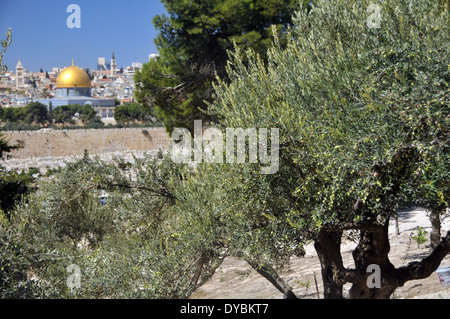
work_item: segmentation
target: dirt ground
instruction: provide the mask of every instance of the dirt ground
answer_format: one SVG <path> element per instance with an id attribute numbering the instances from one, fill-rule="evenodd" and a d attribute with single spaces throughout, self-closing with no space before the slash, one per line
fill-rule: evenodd
<path id="1" fill-rule="evenodd" d="M 250 268 L 246 262 L 237 258 L 227 257 L 222 265 L 211 278 L 191 295 L 191 299 L 277 299 L 284 298 L 282 294 L 264 278 Z M 391 248 L 389 256 L 392 263 L 398 268 L 411 262 L 420 260 L 430 252 L 429 241 L 420 245 L 411 237 L 417 235 L 417 227 L 421 226 L 429 233 L 425 236 L 429 238 L 431 225 L 425 210 L 418 208 L 412 210 L 399 212 L 399 226 L 400 234 L 396 235 L 393 220 L 389 228 Z M 314 276 L 316 276 L 320 299 L 323 298 L 323 289 L 320 270 L 320 264 L 312 243 L 306 247 L 306 256 L 299 258 L 292 258 L 290 269 L 280 274 L 293 289 L 294 293 L 301 299 L 318 299 Z M 397 289 L 391 297 L 397 299 L 450 299 L 450 287 L 445 287 L 440 284 L 437 274 L 435 272 L 426 279 L 409 281 L 404 286 Z M 342 255 L 345 267 L 353 268 L 352 251 L 357 244 L 348 239 L 343 241 L 342 250 Z M 441 236 L 445 235 L 450 229 L 450 217 L 442 221 Z M 441 266 L 450 266 L 450 253 L 441 263 Z M 348 295 L 351 284 L 345 284 L 344 289 L 344 295 Z M 242 275 L 247 271 L 251 273 L 248 275 Z"/>

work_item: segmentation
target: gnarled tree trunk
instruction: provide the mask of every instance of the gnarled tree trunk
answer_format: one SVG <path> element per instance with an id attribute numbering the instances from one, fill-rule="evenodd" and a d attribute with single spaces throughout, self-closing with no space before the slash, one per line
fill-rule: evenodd
<path id="1" fill-rule="evenodd" d="M 441 233 L 440 228 L 441 230 L 440 214 L 444 211 L 442 210 L 446 208 L 436 208 L 430 211 L 429 219 L 431 223 L 432 228 L 431 230 L 430 237 L 431 249 L 435 249 L 440 242 L 441 238 Z"/>
<path id="2" fill-rule="evenodd" d="M 319 235 L 314 244 L 314 246 L 321 263 L 321 271 L 324 289 L 324 299 L 343 299 L 342 289 L 344 282 L 341 281 L 338 275 L 339 274 L 339 270 L 343 268 L 342 259 L 340 250 L 342 231 L 329 232 L 323 229 L 319 232 Z"/>
<path id="3" fill-rule="evenodd" d="M 385 225 L 376 227 L 372 230 L 361 230 L 360 241 L 353 253 L 354 260 L 356 269 L 363 280 L 353 284 L 350 290 L 350 297 L 353 299 L 388 299 L 398 286 L 398 282 L 395 278 L 395 268 L 389 260 L 388 255 L 390 248 L 388 233 L 388 222 Z M 380 279 L 379 277 L 380 284 L 379 288 L 370 286 L 366 280 L 371 274 L 368 270 L 372 264 L 379 269 Z"/>
<path id="4" fill-rule="evenodd" d="M 341 232 L 336 229 L 321 230 L 315 242 L 315 247 L 322 265 L 322 275 L 324 286 L 324 298 L 328 299 L 335 298 L 343 298 L 342 291 L 343 285 L 348 282 L 353 284 L 350 290 L 350 299 L 388 299 L 397 288 L 403 286 L 406 281 L 426 278 L 436 270 L 445 256 L 450 252 L 450 232 L 443 238 L 431 253 L 420 261 L 412 262 L 405 266 L 396 269 L 388 257 L 390 247 L 388 233 L 388 222 L 383 225 L 359 225 L 360 235 L 360 242 L 353 252 L 353 256 L 355 264 L 355 269 L 347 269 L 343 267 L 340 251 Z M 378 270 L 378 278 L 379 285 L 373 285 L 370 280 L 374 278 L 372 271 L 374 267 Z M 347 225 L 343 225 L 339 230 L 350 229 Z"/>

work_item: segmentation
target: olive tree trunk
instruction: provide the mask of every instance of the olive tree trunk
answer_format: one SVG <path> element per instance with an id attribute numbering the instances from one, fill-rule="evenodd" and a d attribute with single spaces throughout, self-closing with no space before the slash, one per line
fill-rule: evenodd
<path id="1" fill-rule="evenodd" d="M 339 229 L 321 229 L 315 243 L 315 247 L 321 263 L 324 288 L 324 298 L 328 299 L 337 298 L 343 298 L 342 288 L 345 283 L 353 283 L 349 293 L 351 299 L 388 299 L 397 288 L 403 286 L 407 281 L 421 279 L 428 277 L 438 268 L 442 260 L 450 251 L 450 230 L 445 237 L 440 238 L 439 242 L 430 254 L 420 261 L 412 262 L 405 266 L 397 268 L 391 263 L 388 256 L 390 249 L 388 233 L 388 222 L 383 225 L 377 224 L 357 225 L 344 225 Z M 348 269 L 343 266 L 340 248 L 341 231 L 345 229 L 356 229 L 360 229 L 360 239 L 358 245 L 352 253 L 355 265 L 355 269 Z"/>
<path id="2" fill-rule="evenodd" d="M 321 264 L 321 271 L 324 290 L 324 299 L 342 299 L 343 297 L 342 293 L 343 283 L 338 279 L 339 269 L 343 269 L 340 247 L 341 243 L 342 231 L 332 232 L 328 232 L 324 229 L 319 232 L 318 238 L 315 240 L 314 246 Z"/>
<path id="3" fill-rule="evenodd" d="M 432 227 L 430 235 L 430 239 L 431 249 L 435 249 L 440 242 L 441 236 L 441 226 L 440 215 L 443 211 L 443 209 L 442 208 L 439 208 L 431 210 L 429 217 L 430 222 Z"/>

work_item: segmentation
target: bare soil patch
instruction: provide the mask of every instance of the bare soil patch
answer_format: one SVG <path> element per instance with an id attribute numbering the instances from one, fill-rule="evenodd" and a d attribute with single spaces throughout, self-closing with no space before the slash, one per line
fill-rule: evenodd
<path id="1" fill-rule="evenodd" d="M 251 269 L 247 263 L 239 258 L 227 257 L 213 276 L 203 286 L 199 288 L 191 295 L 191 299 L 280 299 L 284 296 L 272 285 L 268 281 Z M 400 234 L 396 235 L 393 220 L 390 226 L 390 240 L 391 248 L 389 256 L 392 263 L 397 267 L 403 266 L 413 261 L 418 261 L 430 253 L 429 240 L 420 246 L 412 237 L 417 235 L 417 227 L 422 226 L 428 233 L 427 238 L 431 230 L 431 224 L 424 209 L 418 208 L 399 213 L 399 224 Z M 314 277 L 314 272 L 317 279 L 317 286 L 320 298 L 323 298 L 323 289 L 319 262 L 312 243 L 306 246 L 306 256 L 299 258 L 292 258 L 290 268 L 280 274 L 293 289 L 294 293 L 300 298 L 307 299 L 317 299 L 316 287 Z M 443 287 L 440 283 L 436 272 L 426 279 L 410 281 L 395 291 L 391 298 L 404 299 L 450 299 L 450 287 Z M 353 260 L 351 253 L 357 244 L 348 239 L 344 239 L 342 247 L 342 255 L 345 267 L 354 267 Z M 441 236 L 445 235 L 450 229 L 450 217 L 442 221 Z M 441 262 L 441 266 L 450 265 L 450 254 Z M 343 287 L 346 294 L 351 285 L 347 284 Z"/>

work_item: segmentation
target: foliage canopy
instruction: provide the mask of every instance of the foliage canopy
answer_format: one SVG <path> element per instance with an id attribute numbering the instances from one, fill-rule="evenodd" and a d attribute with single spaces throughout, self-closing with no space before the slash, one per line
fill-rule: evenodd
<path id="1" fill-rule="evenodd" d="M 187 296 L 213 274 L 225 256 L 231 255 L 243 258 L 288 297 L 295 297 L 290 287 L 278 274 L 293 255 L 300 255 L 304 244 L 312 240 L 321 262 L 325 298 L 343 298 L 342 286 L 351 282 L 350 298 L 387 298 L 406 281 L 430 276 L 450 250 L 449 232 L 425 259 L 397 268 L 389 261 L 388 222 L 403 204 L 411 201 L 427 203 L 429 207 L 449 207 L 449 85 L 450 81 L 449 14 L 439 3 L 410 0 L 385 1 L 380 4 L 381 28 L 369 28 L 367 24 L 367 1 L 318 0 L 312 7 L 303 6 L 292 18 L 293 28 L 279 36 L 273 26 L 274 43 L 265 56 L 258 55 L 258 50 L 243 50 L 237 45 L 226 66 L 226 76 L 218 77 L 214 89 L 214 100 L 207 103 L 209 115 L 219 119 L 218 128 L 280 128 L 280 166 L 276 175 L 260 175 L 260 163 L 234 165 L 199 163 L 193 166 L 174 163 L 169 156 L 161 153 L 151 160 L 135 158 L 132 165 L 119 159 L 109 164 L 87 156 L 69 165 L 18 207 L 9 221 L 2 221 L 0 237 L 1 268 L 0 289 L 1 296 L 126 297 L 178 298 Z M 354 268 L 344 268 L 340 251 L 340 243 L 345 230 L 356 231 L 358 244 L 353 253 Z M 176 51 L 169 50 L 158 59 L 150 61 L 137 78 L 148 72 L 174 75 L 171 68 L 181 66 L 170 61 Z M 64 280 L 66 266 L 77 263 L 83 271 L 83 285 L 71 292 Z M 367 265 L 378 264 L 382 272 L 381 289 L 367 288 Z M 180 45 L 177 50 L 187 50 L 178 43 L 175 23 L 188 23 L 174 18 L 158 22 L 175 36 L 159 39 Z M 198 29 L 182 24 L 195 41 Z M 184 0 L 169 3 L 191 11 Z M 163 76 L 164 80 L 175 86 L 180 84 L 171 76 Z M 216 23 L 206 16 L 195 20 L 199 23 Z M 258 2 L 230 2 L 238 6 L 253 5 Z M 99 198 L 104 191 L 109 195 L 105 205 Z M 30 270 L 40 280 L 30 281 Z M 200 3 L 192 5 L 192 10 L 200 9 Z"/>
<path id="2" fill-rule="evenodd" d="M 211 101 L 213 92 L 212 86 L 216 73 L 225 78 L 225 67 L 228 56 L 228 51 L 233 49 L 233 44 L 243 48 L 251 48 L 264 56 L 271 45 L 274 30 L 282 38 L 291 22 L 291 15 L 298 7 L 298 0 L 271 0 L 241 1 L 243 0 L 195 1 L 176 0 L 178 1 L 163 1 L 169 16 L 163 15 L 154 17 L 153 22 L 159 33 L 155 41 L 160 56 L 151 60 L 135 75 L 136 89 L 135 96 L 140 103 L 154 108 L 157 117 L 169 131 L 176 127 L 192 128 L 193 119 L 214 120 L 202 112 L 206 107 L 205 101 Z"/>

